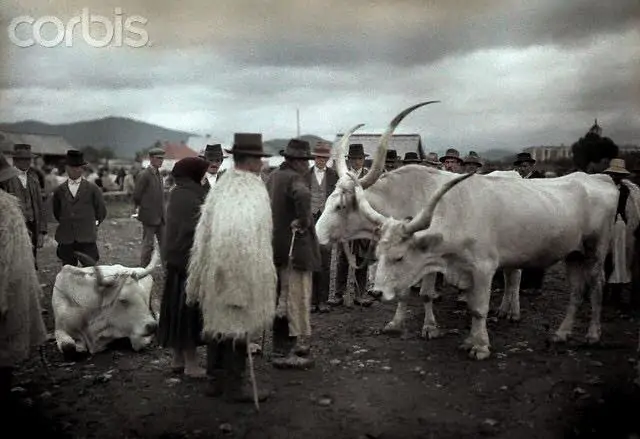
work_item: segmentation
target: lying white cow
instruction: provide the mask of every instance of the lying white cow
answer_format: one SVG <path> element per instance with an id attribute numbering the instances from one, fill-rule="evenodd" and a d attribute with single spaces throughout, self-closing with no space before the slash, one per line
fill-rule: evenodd
<path id="1" fill-rule="evenodd" d="M 128 338 L 134 350 L 139 350 L 149 345 L 157 329 L 157 321 L 150 304 L 150 294 L 154 282 L 151 273 L 161 260 L 157 248 L 149 265 L 144 268 L 132 268 L 119 265 L 109 265 L 93 266 L 81 268 L 66 264 L 57 275 L 53 289 L 52 304 L 55 322 L 55 336 L 58 348 L 64 354 L 86 352 L 93 354 L 104 350 L 109 343 L 118 339 Z"/>

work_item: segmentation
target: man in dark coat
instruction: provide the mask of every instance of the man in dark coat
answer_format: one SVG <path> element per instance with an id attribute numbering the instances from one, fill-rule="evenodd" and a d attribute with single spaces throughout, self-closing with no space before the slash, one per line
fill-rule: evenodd
<path id="1" fill-rule="evenodd" d="M 281 153 L 285 158 L 285 162 L 271 174 L 267 186 L 271 201 L 274 232 L 273 239 L 274 263 L 278 271 L 278 301 L 274 326 L 274 352 L 283 356 L 274 360 L 274 367 L 291 368 L 306 368 L 312 364 L 307 357 L 310 348 L 303 342 L 311 336 L 310 312 L 312 289 L 312 273 L 321 269 L 321 258 L 311 210 L 311 195 L 305 175 L 309 168 L 308 161 L 314 158 L 311 154 L 308 142 L 296 139 L 292 139 Z"/>
<path id="2" fill-rule="evenodd" d="M 144 267 L 150 263 L 154 247 L 154 237 L 156 238 L 161 248 L 163 238 L 165 219 L 164 184 L 159 170 L 162 165 L 164 158 L 164 150 L 157 148 L 153 148 L 149 152 L 150 165 L 140 173 L 137 179 L 133 196 L 134 203 L 138 208 L 138 220 L 143 224 L 143 231 L 141 257 L 140 265 Z"/>
<path id="3" fill-rule="evenodd" d="M 315 163 L 307 173 L 307 178 L 311 194 L 311 210 L 315 225 L 324 210 L 326 200 L 330 194 L 334 191 L 339 177 L 336 171 L 326 166 L 328 160 L 331 156 L 331 143 L 319 142 L 313 152 Z M 331 246 L 320 246 L 321 262 L 321 269 L 313 273 L 313 282 L 312 307 L 311 312 L 318 312 L 325 313 L 329 311 L 327 301 L 329 296 L 330 276 L 331 254 Z"/>
<path id="4" fill-rule="evenodd" d="M 47 218 L 44 206 L 42 192 L 39 180 L 38 175 L 30 165 L 34 156 L 31 152 L 31 145 L 25 144 L 15 144 L 12 156 L 14 167 L 17 173 L 15 177 L 9 179 L 4 182 L 0 183 L 0 188 L 13 195 L 18 198 L 30 237 L 32 245 L 32 249 L 36 270 L 37 268 L 37 249 L 42 247 L 44 241 L 44 237 L 47 233 Z"/>
<path id="5" fill-rule="evenodd" d="M 354 302 L 359 305 L 364 306 L 370 306 L 372 302 L 366 297 L 368 266 L 373 260 L 374 256 L 372 241 L 365 239 L 352 240 L 349 244 L 350 250 L 353 254 L 358 267 L 355 271 L 356 291 Z M 347 257 L 341 245 L 338 249 L 338 258 L 336 271 L 335 292 L 335 297 L 327 302 L 333 306 L 339 306 L 343 304 L 344 300 L 344 294 L 347 289 L 347 285 L 349 272 L 349 265 Z M 349 148 L 348 158 L 350 170 L 359 178 L 363 177 L 369 170 L 363 166 L 366 155 L 362 144 L 351 144 Z"/>
<path id="6" fill-rule="evenodd" d="M 386 156 L 385 162 L 385 166 L 384 171 L 389 172 L 393 170 L 398 168 L 398 162 L 399 158 L 396 150 L 391 149 L 387 151 Z"/>
<path id="7" fill-rule="evenodd" d="M 85 163 L 82 152 L 75 150 L 68 150 L 66 158 L 66 171 L 69 179 L 54 190 L 52 201 L 54 218 L 59 222 L 54 239 L 58 242 L 57 255 L 64 265 L 78 265 L 78 260 L 74 252 L 80 252 L 85 254 L 95 261 L 99 261 L 99 254 L 97 246 L 97 227 L 106 219 L 107 212 L 102 192 L 99 187 L 83 178 L 83 167 Z"/>
<path id="8" fill-rule="evenodd" d="M 516 159 L 513 164 L 518 173 L 525 179 L 541 178 L 545 178 L 544 174 L 535 169 L 536 160 L 532 158 L 531 154 L 527 152 L 518 153 Z M 522 269 L 521 282 L 521 290 L 537 290 L 539 294 L 543 284 L 545 269 L 536 268 Z"/>

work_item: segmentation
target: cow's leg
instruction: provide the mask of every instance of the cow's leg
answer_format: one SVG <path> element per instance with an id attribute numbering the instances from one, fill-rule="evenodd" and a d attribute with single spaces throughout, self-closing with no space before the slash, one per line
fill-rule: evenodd
<path id="1" fill-rule="evenodd" d="M 437 297 L 435 289 L 436 273 L 430 273 L 423 278 L 421 284 L 420 295 L 423 301 L 424 309 L 425 312 L 423 326 L 421 333 L 422 338 L 431 339 L 439 337 L 441 334 L 437 324 L 433 310 L 433 300 Z"/>
<path id="2" fill-rule="evenodd" d="M 73 338 L 65 331 L 61 329 L 56 329 L 54 334 L 59 351 L 64 355 L 72 355 L 78 352 L 82 352 L 81 347 L 77 346 Z"/>
<path id="3" fill-rule="evenodd" d="M 504 278 L 504 284 L 505 284 L 502 302 L 497 316 L 501 318 L 506 318 L 511 321 L 520 321 L 520 315 L 519 289 L 521 277 L 521 270 L 508 270 L 503 270 Z"/>
<path id="4" fill-rule="evenodd" d="M 585 273 L 582 261 L 574 260 L 568 258 L 566 262 L 567 279 L 570 291 L 570 298 L 565 317 L 560 326 L 552 338 L 552 342 L 565 342 L 571 334 L 573 327 L 577 310 L 583 302 L 583 294 L 585 286 Z"/>
<path id="5" fill-rule="evenodd" d="M 470 334 L 461 347 L 470 349 L 469 355 L 476 360 L 482 360 L 490 357 L 490 345 L 486 323 L 490 305 L 490 297 L 492 276 L 495 270 L 485 270 L 474 273 L 473 277 L 474 283 L 472 288 L 468 290 L 468 308 L 472 317 L 472 321 Z"/>
<path id="6" fill-rule="evenodd" d="M 586 270 L 589 281 L 589 285 L 591 306 L 591 319 L 586 338 L 587 343 L 592 344 L 598 343 L 600 341 L 601 333 L 601 317 L 603 293 L 604 276 L 602 268 L 598 263 Z"/>
<path id="7" fill-rule="evenodd" d="M 398 295 L 398 302 L 394 316 L 392 320 L 384 327 L 382 332 L 388 334 L 394 334 L 401 333 L 403 329 L 407 310 L 407 304 L 409 296 L 409 292 L 407 291 L 403 293 Z"/>

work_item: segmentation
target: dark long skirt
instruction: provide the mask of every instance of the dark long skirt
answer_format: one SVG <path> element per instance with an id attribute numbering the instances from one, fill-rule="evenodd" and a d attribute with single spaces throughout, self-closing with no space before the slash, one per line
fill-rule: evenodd
<path id="1" fill-rule="evenodd" d="M 186 293 L 185 289 L 187 274 L 184 269 L 168 265 L 166 273 L 165 285 L 160 310 L 160 316 L 158 330 L 158 343 L 163 347 L 181 350 L 192 348 L 204 344 L 201 340 L 201 332 L 203 327 L 201 309 L 197 306 L 190 307 L 186 305 Z"/>

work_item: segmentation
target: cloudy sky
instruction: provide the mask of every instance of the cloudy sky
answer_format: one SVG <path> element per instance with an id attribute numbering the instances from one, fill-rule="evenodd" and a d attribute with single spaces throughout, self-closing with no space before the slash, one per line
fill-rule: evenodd
<path id="1" fill-rule="evenodd" d="M 0 122 L 34 119 L 54 124 L 111 116 L 131 117 L 170 128 L 210 135 L 227 144 L 235 131 L 262 132 L 265 138 L 296 136 L 296 108 L 300 109 L 301 131 L 330 138 L 356 123 L 366 123 L 363 132 L 380 132 L 397 112 L 414 103 L 435 98 L 443 102 L 419 109 L 405 120 L 397 132 L 420 132 L 427 149 L 442 150 L 451 145 L 464 151 L 497 148 L 518 149 L 529 145 L 571 143 L 585 133 L 596 116 L 607 134 L 618 144 L 640 143 L 640 1 L 634 0 L 389 0 L 385 1 L 345 0 L 126 0 L 3 0 L 0 9 L 0 93 Z M 133 24 L 147 33 L 150 41 L 143 47 L 90 47 L 83 39 L 78 25 L 71 47 L 16 47 L 6 32 L 12 19 L 24 15 L 57 17 L 65 23 L 84 9 L 115 19 L 115 7 L 121 7 L 124 19 L 138 14 L 148 22 Z M 41 31 L 46 40 L 55 37 L 54 25 L 48 23 Z M 25 39 L 33 28 L 21 24 L 17 37 Z M 99 38 L 105 31 L 95 24 L 91 34 Z"/>

